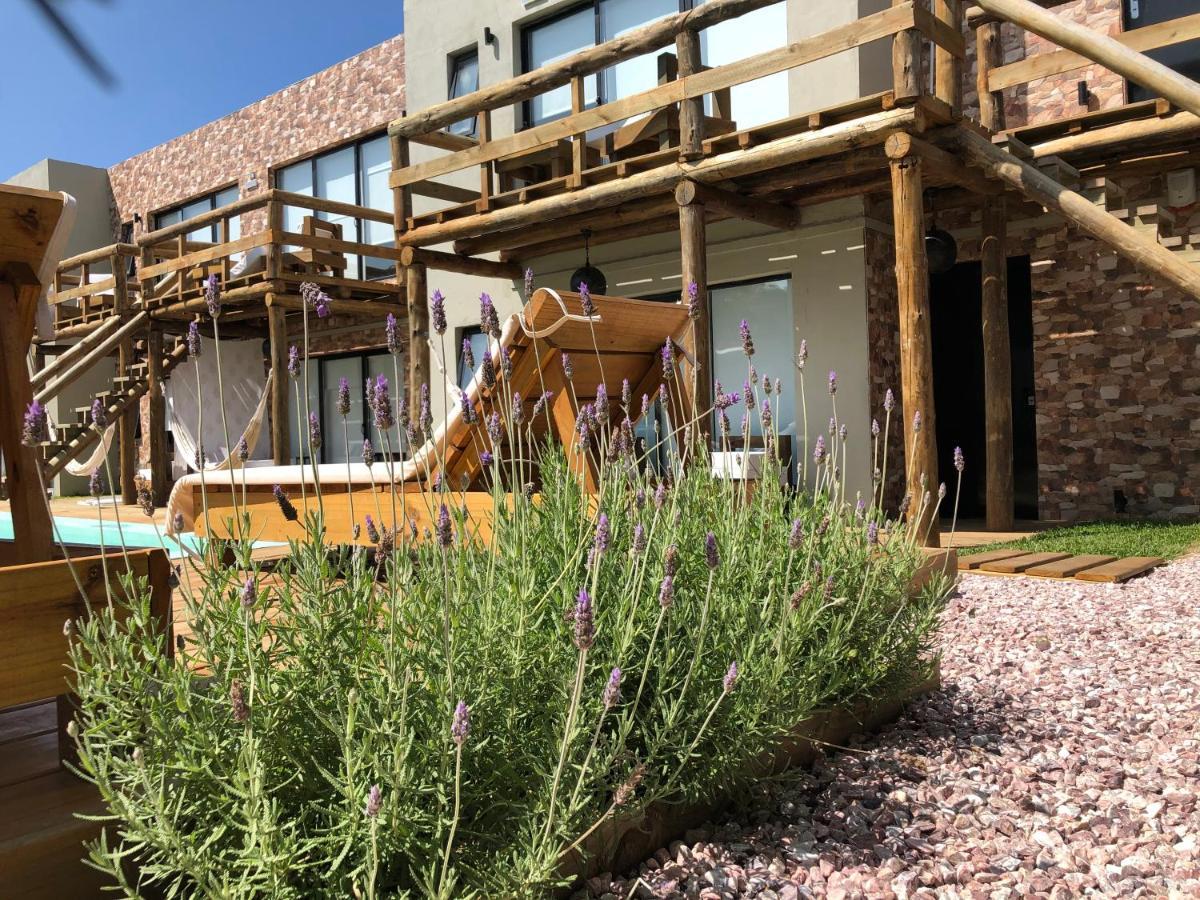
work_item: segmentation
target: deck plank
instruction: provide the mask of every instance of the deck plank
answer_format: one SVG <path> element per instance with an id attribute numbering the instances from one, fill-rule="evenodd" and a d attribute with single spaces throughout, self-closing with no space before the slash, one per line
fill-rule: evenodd
<path id="1" fill-rule="evenodd" d="M 1126 557 L 1104 565 L 1082 571 L 1075 576 L 1078 580 L 1103 583 L 1119 583 L 1146 572 L 1156 567 L 1164 564 L 1164 560 L 1157 557 Z"/>
<path id="2" fill-rule="evenodd" d="M 1026 554 L 1026 550 L 1000 549 L 958 557 L 958 567 L 959 571 L 969 571 L 977 569 L 986 563 L 1012 558 Z"/>
<path id="3" fill-rule="evenodd" d="M 30 736 L 55 731 L 57 727 L 57 708 L 54 700 L 48 700 L 15 707 L 0 711 L 0 745 Z"/>
<path id="4" fill-rule="evenodd" d="M 1027 553 L 1010 558 L 983 563 L 980 567 L 980 571 L 1004 574 L 1015 574 L 1024 573 L 1027 569 L 1067 558 L 1070 554 L 1063 553 L 1043 552 L 1041 553 Z"/>
<path id="5" fill-rule="evenodd" d="M 1025 574 L 1038 577 L 1055 578 L 1067 578 L 1075 576 L 1082 571 L 1115 561 L 1117 557 L 1104 555 L 1086 554 L 1071 557 L 1042 565 L 1032 567 L 1026 570 Z"/>

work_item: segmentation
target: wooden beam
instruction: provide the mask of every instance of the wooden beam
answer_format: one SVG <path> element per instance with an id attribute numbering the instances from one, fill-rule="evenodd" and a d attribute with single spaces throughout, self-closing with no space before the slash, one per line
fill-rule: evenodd
<path id="1" fill-rule="evenodd" d="M 480 199 L 480 193 L 476 191 L 430 180 L 426 180 L 410 184 L 408 188 L 412 194 L 454 203 L 474 203 Z"/>
<path id="2" fill-rule="evenodd" d="M 890 161 L 892 180 L 899 321 L 901 382 L 907 492 L 911 499 L 911 525 L 918 539 L 937 547 L 939 539 L 937 529 L 931 526 L 938 481 L 931 328 L 929 314 L 929 281 L 925 247 L 924 213 L 921 158 L 911 156 Z M 917 517 L 925 490 L 935 498 L 927 507 L 923 516 Z M 919 413 L 921 420 L 920 430 L 913 430 L 914 419 Z"/>
<path id="3" fill-rule="evenodd" d="M 998 194 L 998 185 L 968 167 L 951 153 L 922 139 L 906 133 L 897 133 L 890 136 L 885 144 L 885 152 L 889 159 L 894 160 L 917 156 L 929 164 L 929 171 L 936 174 L 938 180 L 953 183 L 979 194 Z"/>
<path id="4" fill-rule="evenodd" d="M 956 115 L 961 111 L 962 101 L 962 55 L 957 55 L 942 45 L 935 45 L 934 55 L 935 71 L 935 96 L 947 104 Z M 961 11 L 960 0 L 932 0 L 933 12 L 936 22 L 952 34 L 961 45 Z"/>
<path id="5" fill-rule="evenodd" d="M 82 354 L 72 354 L 65 367 L 61 364 L 63 357 L 39 373 L 38 383 L 42 386 L 37 390 L 36 399 L 44 403 L 61 393 L 64 389 L 75 382 L 103 359 L 110 355 L 114 348 L 146 325 L 149 317 L 143 310 L 124 322 L 117 315 L 104 322 L 102 327 L 88 335 L 76 346 L 88 345 Z"/>
<path id="6" fill-rule="evenodd" d="M 894 101 L 899 102 L 911 101 L 920 96 L 922 92 L 922 67 L 921 63 L 922 51 L 920 33 L 913 27 L 896 33 L 893 39 L 892 57 Z M 900 6 L 901 0 L 892 0 L 892 8 Z"/>
<path id="7" fill-rule="evenodd" d="M 416 264 L 407 268 L 408 326 L 408 344 L 407 348 L 408 364 L 407 390 L 410 416 L 415 423 L 419 419 L 420 389 L 422 385 L 428 385 L 432 393 L 430 350 L 428 342 L 429 334 L 429 311 L 426 267 L 422 264 Z"/>
<path id="8" fill-rule="evenodd" d="M 999 22 L 983 24 L 975 31 L 977 52 L 976 83 L 979 107 L 980 122 L 984 128 L 994 133 L 1004 130 L 1005 125 L 1004 97 L 1002 93 L 990 87 L 991 73 L 1003 63 L 1003 51 L 1001 27 Z"/>
<path id="9" fill-rule="evenodd" d="M 1079 194 L 1069 190 L 1040 171 L 1034 166 L 994 146 L 990 141 L 966 129 L 960 129 L 958 140 L 971 162 L 979 166 L 990 176 L 1002 180 L 1012 188 L 1030 199 L 1055 212 L 1104 243 L 1145 271 L 1156 274 L 1192 297 L 1200 297 L 1200 271 L 1162 245 L 1114 217 Z"/>
<path id="10" fill-rule="evenodd" d="M 286 311 L 282 306 L 268 305 L 267 313 L 269 334 L 270 369 L 272 377 L 270 405 L 270 416 L 273 463 L 278 466 L 288 465 L 291 461 L 289 410 L 289 375 L 287 370 L 288 346 L 286 327 Z"/>
<path id="11" fill-rule="evenodd" d="M 711 301 L 707 278 L 705 204 L 694 200 L 679 206 L 679 226 L 681 245 L 682 278 L 681 283 L 683 302 L 687 303 L 689 287 L 694 283 L 697 289 L 700 313 L 698 318 L 693 320 L 688 333 L 690 341 L 689 351 L 695 363 L 691 372 L 691 394 L 695 399 L 697 410 L 701 412 L 708 410 L 712 403 L 712 372 Z M 712 424 L 711 415 L 704 415 L 699 422 L 700 433 L 706 439 L 711 434 Z M 668 386 L 678 395 L 675 384 Z"/>
<path id="12" fill-rule="evenodd" d="M 681 160 L 695 160 L 703 157 L 704 123 L 703 96 L 682 100 L 679 105 L 679 151 Z M 676 50 L 678 65 L 677 78 L 686 78 L 698 72 L 702 65 L 700 36 L 696 31 L 685 30 L 676 35 Z"/>
<path id="13" fill-rule="evenodd" d="M 1188 112 L 1179 112 L 1166 116 L 1141 119 L 1110 125 L 1040 142 L 1033 146 L 1034 155 L 1039 158 L 1050 156 L 1067 156 L 1116 148 L 1136 147 L 1139 151 L 1148 150 L 1155 145 L 1180 139 L 1200 132 L 1200 117 Z"/>
<path id="14" fill-rule="evenodd" d="M 527 99 L 566 84 L 576 75 L 589 75 L 670 44 L 678 32 L 684 29 L 701 30 L 726 19 L 733 18 L 772 4 L 780 0 L 712 0 L 688 11 L 675 14 L 631 30 L 619 37 L 524 74 L 484 88 L 471 94 L 435 105 L 392 122 L 388 128 L 391 135 L 412 137 L 418 135 L 428 138 L 432 132 L 465 118 L 475 116 L 481 109 L 494 109 Z"/>
<path id="15" fill-rule="evenodd" d="M 135 483 L 138 459 L 138 450 L 136 440 L 136 430 L 141 411 L 137 404 L 131 404 L 121 414 L 118 427 L 120 492 L 123 504 L 130 505 L 136 503 L 137 496 Z M 114 290 L 114 313 L 119 316 L 125 315 L 129 309 L 126 269 L 122 265 L 114 271 L 117 284 Z M 118 344 L 118 355 L 117 374 L 123 376 L 129 376 L 135 359 L 133 335 L 127 335 Z M 110 489 L 116 494 L 116 486 L 110 485 Z"/>
<path id="16" fill-rule="evenodd" d="M 532 200 L 522 205 L 495 209 L 488 214 L 423 226 L 403 234 L 400 239 L 405 244 L 425 245 L 519 227 L 531 222 L 548 221 L 673 190 L 676 183 L 684 178 L 712 183 L 784 167 L 830 154 L 846 152 L 882 143 L 891 132 L 913 126 L 924 118 L 918 108 L 897 108 L 813 131 L 791 135 L 744 150 L 736 150 L 710 157 L 693 164 L 673 163 L 569 193 Z"/>
<path id="17" fill-rule="evenodd" d="M 406 315 L 406 307 L 400 303 L 393 303 L 382 300 L 353 300 L 331 299 L 328 304 L 332 313 L 336 315 L 384 317 L 389 312 L 398 317 Z M 298 311 L 304 309 L 304 300 L 299 294 L 280 293 L 269 293 L 265 302 L 268 309 L 276 307 L 286 310 Z"/>
<path id="18" fill-rule="evenodd" d="M 1090 65 L 1092 60 L 1082 54 L 1069 50 L 1058 50 L 1053 52 L 1041 53 L 1007 65 L 1001 65 L 991 71 L 986 83 L 989 91 L 998 91 L 1067 72 Z M 1167 21 L 1141 27 L 1112 36 L 1112 40 L 1130 49 L 1140 52 L 1178 44 L 1200 38 L 1200 12 Z"/>
<path id="19" fill-rule="evenodd" d="M 1071 50 L 1156 93 L 1185 110 L 1200 115 L 1200 85 L 1175 71 L 1109 36 L 1096 32 L 1081 24 L 1046 11 L 1028 0 L 974 0 L 979 7 L 998 16 L 1066 49 Z"/>
<path id="20" fill-rule="evenodd" d="M 519 264 L 484 259 L 439 251 L 406 246 L 402 250 L 400 262 L 406 268 L 418 264 L 430 269 L 494 278 L 516 280 L 523 278 L 523 270 Z"/>
<path id="21" fill-rule="evenodd" d="M 753 222 L 783 231 L 794 230 L 799 220 L 799 212 L 792 207 L 742 195 L 688 180 L 683 180 L 676 186 L 675 199 L 680 208 L 698 203 L 730 217 Z"/>
<path id="22" fill-rule="evenodd" d="M 149 407 L 149 463 L 154 506 L 165 506 L 171 490 L 171 472 L 167 451 L 167 424 L 165 399 L 163 389 L 163 333 L 161 328 L 152 325 L 149 329 L 146 348 Z"/>
<path id="23" fill-rule="evenodd" d="M 982 204 L 981 266 L 982 270 L 982 325 L 986 451 L 986 525 L 989 530 L 1008 531 L 1013 528 L 1014 510 L 1011 357 L 1008 315 L 1006 231 L 1006 212 L 1004 198 L 996 198 Z"/>
<path id="24" fill-rule="evenodd" d="M 580 132 L 606 127 L 634 116 L 809 63 L 887 36 L 907 28 L 919 48 L 920 34 L 916 29 L 912 0 L 899 0 L 895 6 L 786 46 L 733 63 L 706 70 L 498 139 L 480 142 L 476 147 L 393 171 L 388 182 L 393 187 L 410 184 L 558 142 Z"/>

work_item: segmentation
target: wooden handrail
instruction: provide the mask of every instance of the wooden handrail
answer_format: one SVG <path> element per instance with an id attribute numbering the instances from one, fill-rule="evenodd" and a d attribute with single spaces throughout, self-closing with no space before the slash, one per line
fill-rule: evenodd
<path id="1" fill-rule="evenodd" d="M 688 11 L 675 14 L 632 30 L 620 36 L 529 72 L 430 107 L 392 122 L 388 129 L 391 136 L 409 138 L 435 131 L 465 118 L 523 101 L 570 82 L 573 77 L 593 74 L 621 62 L 673 44 L 677 33 L 685 29 L 699 30 L 776 3 L 781 0 L 711 0 Z"/>
<path id="2" fill-rule="evenodd" d="M 136 245 L 125 243 L 116 243 L 78 254 L 59 261 L 56 269 L 60 272 L 64 272 L 82 265 L 103 261 L 115 256 L 132 257 L 137 255 L 139 249 Z"/>
<path id="3" fill-rule="evenodd" d="M 950 34 L 947 27 L 910 1 L 903 3 L 783 47 L 732 63 L 692 74 L 594 108 L 581 111 L 554 121 L 448 155 L 393 171 L 389 181 L 391 187 L 397 188 L 476 165 L 484 164 L 508 155 L 554 144 L 560 140 L 669 105 L 800 66 L 909 29 L 916 29 L 954 55 L 961 56 L 966 51 L 960 34 Z"/>

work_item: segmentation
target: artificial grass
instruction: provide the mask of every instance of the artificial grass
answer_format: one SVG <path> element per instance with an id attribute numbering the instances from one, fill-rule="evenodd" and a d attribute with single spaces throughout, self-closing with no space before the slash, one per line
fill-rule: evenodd
<path id="1" fill-rule="evenodd" d="M 1200 550 L 1200 523 L 1182 523 L 1151 521 L 1098 521 L 1063 526 L 1036 533 L 1020 540 L 994 543 L 961 551 L 965 554 L 1012 548 L 1038 552 L 1059 552 L 1076 554 L 1102 554 L 1120 557 L 1135 556 L 1154 556 L 1169 560 L 1176 558 L 1193 549 Z"/>

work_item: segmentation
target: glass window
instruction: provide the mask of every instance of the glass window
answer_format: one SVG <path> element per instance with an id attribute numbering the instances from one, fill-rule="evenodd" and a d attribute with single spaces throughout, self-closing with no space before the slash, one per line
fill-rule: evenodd
<path id="1" fill-rule="evenodd" d="M 479 88 L 478 52 L 474 49 L 459 55 L 451 60 L 448 99 L 454 99 L 475 92 Z M 448 131 L 455 134 L 472 137 L 476 134 L 476 117 L 467 117 L 449 126 Z"/>
<path id="2" fill-rule="evenodd" d="M 360 146 L 361 186 L 361 205 L 389 213 L 393 212 L 393 198 L 388 183 L 391 166 L 390 148 L 386 135 L 366 142 Z M 394 247 L 394 233 L 392 224 L 363 219 L 362 226 L 365 243 Z M 364 261 L 364 278 L 371 279 L 391 277 L 395 272 L 395 262 L 389 259 L 366 257 Z"/>
<path id="3" fill-rule="evenodd" d="M 705 64 L 714 67 L 731 63 L 787 45 L 787 3 L 778 3 L 719 23 L 701 32 L 702 57 Z M 730 93 L 731 116 L 740 130 L 788 117 L 789 111 L 787 79 L 789 73 L 784 71 L 732 87 Z M 705 102 L 711 114 L 711 99 Z"/>
<path id="4" fill-rule="evenodd" d="M 391 354 L 385 352 L 371 355 L 366 358 L 368 378 L 373 379 L 380 374 L 384 375 L 388 381 L 394 414 L 398 411 L 398 402 L 403 402 L 404 387 L 396 385 L 396 375 L 398 371 L 400 379 L 404 379 L 407 365 L 405 356 L 401 354 L 394 359 Z M 403 441 L 403 435 L 398 436 L 395 427 L 390 431 L 386 439 L 380 434 L 374 423 L 373 417 L 368 417 L 368 434 L 378 459 L 386 459 L 385 451 L 390 446 L 394 459 L 401 459 L 403 448 L 397 446 L 397 440 Z"/>
<path id="5" fill-rule="evenodd" d="M 308 462 L 308 432 L 305 418 L 306 412 L 303 398 L 300 394 L 304 381 L 304 372 L 299 378 L 289 379 L 289 424 L 291 457 L 292 463 Z M 320 360 L 310 359 L 307 364 L 308 390 L 308 403 L 307 412 L 321 415 L 320 396 Z"/>
<path id="6" fill-rule="evenodd" d="M 172 208 L 155 214 L 154 229 L 167 227 L 229 204 L 237 200 L 241 194 L 237 185 L 209 194 Z M 187 240 L 205 243 L 217 243 L 220 239 L 220 230 L 217 222 L 195 229 L 187 234 Z M 240 235 L 240 216 L 230 220 L 230 240 L 236 240 Z"/>
<path id="7" fill-rule="evenodd" d="M 793 310 L 789 278 L 784 277 L 748 283 L 718 286 L 710 289 L 712 316 L 713 375 L 727 391 L 740 393 L 748 375 L 747 361 L 742 349 L 738 325 L 744 318 L 748 323 L 755 345 L 754 365 L 758 374 L 784 378 L 789 384 L 794 362 Z M 775 398 L 777 428 L 780 434 L 795 434 L 794 390 L 785 390 L 781 398 Z M 741 436 L 744 405 L 728 409 L 732 435 Z M 750 416 L 752 436 L 762 435 L 757 413 Z"/>
<path id="8" fill-rule="evenodd" d="M 590 4 L 579 9 L 528 28 L 525 32 L 525 71 L 531 71 L 594 45 L 596 41 L 596 15 L 594 7 Z M 528 117 L 530 124 L 539 124 L 568 114 L 571 110 L 570 85 L 564 85 L 535 97 L 529 102 Z M 589 76 L 585 83 L 585 104 L 592 105 L 598 101 L 598 78 Z"/>
<path id="9" fill-rule="evenodd" d="M 316 196 L 343 203 L 356 204 L 358 193 L 356 166 L 356 148 L 352 146 L 318 156 L 315 161 L 316 175 Z M 342 240 L 358 242 L 358 219 L 342 214 L 317 211 L 317 217 L 340 226 Z M 348 277 L 358 277 L 357 257 L 349 257 L 347 261 L 346 273 Z"/>
<path id="10" fill-rule="evenodd" d="M 599 15 L 602 41 L 611 40 L 641 26 L 678 12 L 680 8 L 679 0 L 599 0 Z M 669 50 L 665 48 L 620 63 L 603 72 L 604 103 L 655 87 L 658 82 L 658 56 Z"/>
<path id="11" fill-rule="evenodd" d="M 363 433 L 364 387 L 361 356 L 336 357 L 322 361 L 322 418 L 325 430 L 322 462 L 361 461 L 361 444 Z M 340 378 L 346 378 L 350 388 L 350 412 L 343 424 L 343 418 L 337 409 Z M 349 457 L 347 457 L 347 435 L 349 442 Z"/>
<path id="12" fill-rule="evenodd" d="M 307 160 L 279 170 L 276 174 L 276 185 L 283 191 L 310 196 L 314 195 L 313 168 L 311 162 Z M 284 207 L 283 214 L 284 229 L 297 234 L 301 231 L 303 220 L 309 211 L 289 205 Z"/>
<path id="13" fill-rule="evenodd" d="M 473 377 L 488 347 L 488 339 L 478 327 L 461 329 L 461 336 L 458 349 L 458 387 L 465 389 Z M 475 368 L 468 367 L 461 349 L 462 340 L 469 340 L 475 363 Z"/>

